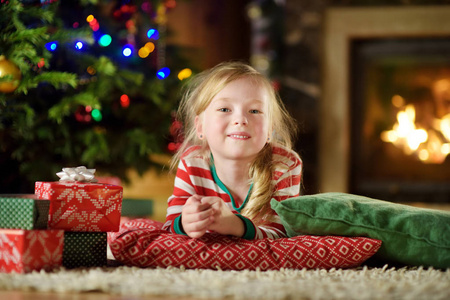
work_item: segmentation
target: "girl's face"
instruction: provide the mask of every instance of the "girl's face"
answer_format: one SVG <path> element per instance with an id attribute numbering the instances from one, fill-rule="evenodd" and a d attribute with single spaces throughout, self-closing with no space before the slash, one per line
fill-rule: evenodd
<path id="1" fill-rule="evenodd" d="M 198 136 L 206 140 L 215 159 L 250 160 L 254 159 L 258 153 L 265 145 L 269 136 L 268 101 L 268 96 L 266 91 L 249 78 L 242 78 L 231 82 L 224 87 L 212 100 L 203 113 L 196 117 L 196 127 Z"/>

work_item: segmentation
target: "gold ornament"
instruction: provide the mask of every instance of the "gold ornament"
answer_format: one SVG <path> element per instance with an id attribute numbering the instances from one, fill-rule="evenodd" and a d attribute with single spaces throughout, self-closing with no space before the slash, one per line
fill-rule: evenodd
<path id="1" fill-rule="evenodd" d="M 0 77 L 2 77 L 8 75 L 12 75 L 13 79 L 12 81 L 6 81 L 0 82 L 0 92 L 5 93 L 10 93 L 16 90 L 22 77 L 19 68 L 12 62 L 8 60 L 2 55 L 0 55 Z"/>

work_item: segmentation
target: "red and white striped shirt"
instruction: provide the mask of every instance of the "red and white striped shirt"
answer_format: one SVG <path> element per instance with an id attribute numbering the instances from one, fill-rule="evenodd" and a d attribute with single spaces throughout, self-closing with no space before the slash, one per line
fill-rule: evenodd
<path id="1" fill-rule="evenodd" d="M 248 239 L 275 238 L 286 237 L 286 232 L 279 218 L 274 211 L 272 211 L 275 217 L 272 223 L 257 226 L 249 219 L 240 215 L 240 211 L 245 207 L 246 200 L 241 207 L 237 207 L 232 196 L 224 185 L 217 176 L 214 166 L 210 166 L 210 162 L 200 156 L 195 154 L 199 147 L 194 146 L 187 149 L 181 158 L 176 175 L 173 194 L 169 197 L 166 221 L 163 228 L 174 233 L 183 234 L 180 219 L 182 208 L 188 198 L 195 194 L 205 196 L 217 196 L 224 200 L 232 212 L 242 219 L 245 225 L 246 231 L 243 237 Z M 278 201 L 282 201 L 292 197 L 299 196 L 302 167 L 302 162 L 297 153 L 291 150 L 277 146 L 273 146 L 273 159 L 275 167 L 273 178 L 275 190 L 272 197 Z"/>

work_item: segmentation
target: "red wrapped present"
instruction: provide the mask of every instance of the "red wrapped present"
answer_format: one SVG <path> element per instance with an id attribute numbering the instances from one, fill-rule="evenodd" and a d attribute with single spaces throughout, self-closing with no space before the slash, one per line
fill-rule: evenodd
<path id="1" fill-rule="evenodd" d="M 49 219 L 49 228 L 58 229 L 63 229 L 67 231 L 80 231 L 99 232 L 118 231 L 120 223 L 123 188 L 118 186 L 95 183 L 44 182 L 35 182 L 35 193 L 39 198 L 50 200 Z"/>
<path id="2" fill-rule="evenodd" d="M 49 270 L 62 265 L 64 238 L 64 230 L 32 230 L 10 229 L 0 229 L 0 272 L 11 272 L 24 273 L 42 269 Z"/>
<path id="3" fill-rule="evenodd" d="M 123 191 L 123 187 L 108 184 L 85 182 L 80 182 L 61 181 L 57 182 L 35 182 L 35 193 L 39 198 L 50 200 L 49 219 L 49 228 L 58 229 L 63 229 L 66 231 L 103 232 L 118 231 L 120 223 L 122 205 Z M 88 176 L 80 175 L 78 171 L 73 173 L 74 169 L 66 168 L 64 170 L 65 174 L 58 173 L 62 180 L 69 177 L 83 178 Z"/>

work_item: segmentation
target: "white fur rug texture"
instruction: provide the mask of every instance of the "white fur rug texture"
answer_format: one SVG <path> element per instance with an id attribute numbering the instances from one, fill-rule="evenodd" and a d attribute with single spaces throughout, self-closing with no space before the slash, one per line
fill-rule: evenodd
<path id="1" fill-rule="evenodd" d="M 150 269 L 123 266 L 117 267 L 67 270 L 63 269 L 51 272 L 36 272 L 25 274 L 0 274 L 0 290 L 15 290 L 69 293 L 96 292 L 132 296 L 179 296 L 203 299 L 364 299 L 422 299 L 426 300 L 439 299 L 446 300 L 450 299 L 450 269 L 444 270 L 417 268 L 390 268 L 386 265 L 382 268 L 371 268 L 365 267 L 354 269 L 308 270 L 298 270 L 286 269 L 278 271 L 232 271 L 210 270 L 187 270 L 182 268 Z"/>

